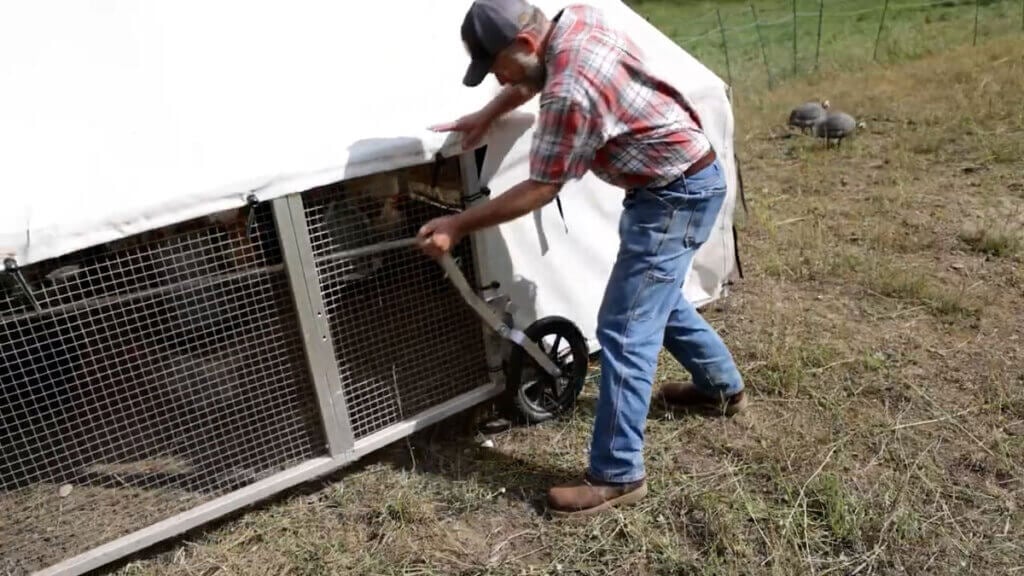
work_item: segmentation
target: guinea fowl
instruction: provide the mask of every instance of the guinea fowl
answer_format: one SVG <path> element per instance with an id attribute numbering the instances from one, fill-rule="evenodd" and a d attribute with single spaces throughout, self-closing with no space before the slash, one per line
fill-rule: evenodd
<path id="1" fill-rule="evenodd" d="M 830 146 L 832 140 L 837 140 L 837 146 L 841 146 L 841 142 L 845 138 L 853 135 L 858 128 L 864 128 L 864 122 L 859 123 L 849 114 L 837 111 L 827 113 L 824 117 L 815 122 L 812 128 L 812 132 L 814 136 L 825 139 L 826 147 Z"/>
<path id="2" fill-rule="evenodd" d="M 791 111 L 788 122 L 789 126 L 796 127 L 805 133 L 814 126 L 816 122 L 825 117 L 830 106 L 828 99 L 820 102 L 814 101 L 804 103 L 796 107 Z"/>

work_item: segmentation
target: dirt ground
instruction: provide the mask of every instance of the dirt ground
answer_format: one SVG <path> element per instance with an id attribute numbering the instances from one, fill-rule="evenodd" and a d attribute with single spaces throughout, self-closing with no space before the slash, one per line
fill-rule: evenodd
<path id="1" fill-rule="evenodd" d="M 743 273 L 728 299 L 706 312 L 733 348 L 753 397 L 751 412 L 730 420 L 678 417 L 654 405 L 648 424 L 649 497 L 634 507 L 579 522 L 552 521 L 540 513 L 546 487 L 578 475 L 584 466 L 595 391 L 589 386 L 578 414 L 555 423 L 495 433 L 493 449 L 480 446 L 480 438 L 443 438 L 435 430 L 392 447 L 355 467 L 106 570 L 113 574 L 962 574 L 1009 574 L 1024 570 L 1024 322 L 1024 43 L 1018 37 L 897 66 L 791 84 L 763 96 L 736 95 L 738 138 L 750 212 L 738 212 Z M 791 105 L 820 96 L 867 123 L 857 137 L 832 150 L 783 126 Z M 659 379 L 684 377 L 666 356 Z"/>

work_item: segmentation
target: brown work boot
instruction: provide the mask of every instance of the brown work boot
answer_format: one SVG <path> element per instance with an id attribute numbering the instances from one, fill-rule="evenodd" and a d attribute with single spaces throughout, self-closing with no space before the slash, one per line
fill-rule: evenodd
<path id="1" fill-rule="evenodd" d="M 732 416 L 741 412 L 747 408 L 748 402 L 744 391 L 728 397 L 711 395 L 699 389 L 691 383 L 682 384 L 675 383 L 665 385 L 660 392 L 660 396 L 673 408 L 713 415 L 719 415 Z"/>
<path id="2" fill-rule="evenodd" d="M 599 481 L 586 476 L 583 480 L 570 484 L 551 488 L 548 493 L 548 505 L 552 515 L 562 517 L 589 516 L 616 506 L 632 504 L 641 500 L 647 493 L 646 479 L 624 484 L 615 484 Z"/>

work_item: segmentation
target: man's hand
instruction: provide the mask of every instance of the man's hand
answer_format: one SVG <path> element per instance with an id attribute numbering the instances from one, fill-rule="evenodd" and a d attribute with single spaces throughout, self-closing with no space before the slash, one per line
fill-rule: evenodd
<path id="1" fill-rule="evenodd" d="M 460 225 L 457 216 L 443 216 L 429 221 L 421 227 L 417 237 L 420 241 L 419 246 L 426 254 L 435 259 L 439 259 L 457 245 L 465 234 Z"/>
<path id="2" fill-rule="evenodd" d="M 446 132 L 455 131 L 463 134 L 463 149 L 476 148 L 495 120 L 530 100 L 537 94 L 537 90 L 524 86 L 509 85 L 505 87 L 494 99 L 481 109 L 476 112 L 464 116 L 453 122 L 431 126 L 431 130 L 439 132 Z"/>
<path id="3" fill-rule="evenodd" d="M 454 122 L 431 126 L 430 129 L 437 132 L 446 132 L 455 131 L 463 134 L 463 149 L 475 148 L 489 129 L 493 120 L 484 110 L 481 110 L 462 117 Z"/>
<path id="4" fill-rule="evenodd" d="M 475 205 L 458 214 L 437 218 L 426 223 L 420 230 L 417 236 L 420 248 L 434 259 L 439 258 L 457 244 L 465 235 L 509 221 L 542 207 L 553 200 L 561 188 L 560 184 L 551 184 L 538 182 L 527 179 L 492 200 Z"/>

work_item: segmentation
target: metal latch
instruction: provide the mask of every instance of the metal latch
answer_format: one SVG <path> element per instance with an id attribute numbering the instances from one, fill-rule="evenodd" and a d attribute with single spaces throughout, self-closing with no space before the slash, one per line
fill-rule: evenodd
<path id="1" fill-rule="evenodd" d="M 247 203 L 248 209 L 246 229 L 246 234 L 251 238 L 256 222 L 256 210 L 259 204 L 259 200 L 254 193 L 250 193 L 247 197 Z"/>
<path id="2" fill-rule="evenodd" d="M 38 302 L 23 275 L 15 259 L 9 257 L 4 260 L 4 267 L 6 272 L 14 277 L 24 295 L 29 301 L 36 312 L 40 312 L 41 308 Z"/>

